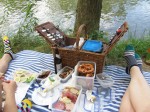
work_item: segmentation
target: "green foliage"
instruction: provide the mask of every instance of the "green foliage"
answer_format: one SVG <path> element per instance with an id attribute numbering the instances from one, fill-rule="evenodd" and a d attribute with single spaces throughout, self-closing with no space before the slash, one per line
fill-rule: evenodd
<path id="1" fill-rule="evenodd" d="M 89 36 L 92 40 L 98 40 L 104 37 L 104 32 L 102 31 L 96 31 L 92 32 Z"/>
<path id="2" fill-rule="evenodd" d="M 145 57 L 146 55 L 146 61 L 150 61 L 150 46 L 147 50 Z"/>
<path id="3" fill-rule="evenodd" d="M 0 52 L 0 57 L 2 57 L 3 53 L 4 52 L 2 39 L 0 37 L 0 49 L 1 47 Z"/>
<path id="4" fill-rule="evenodd" d="M 14 52 L 18 52 L 22 50 L 34 50 L 42 52 L 48 52 L 49 47 L 47 43 L 46 44 L 45 40 L 38 36 L 30 37 L 31 38 L 26 37 L 26 38 L 21 36 L 19 37 L 15 37 L 11 39 L 11 44 L 13 48 Z M 44 48 L 48 47 L 47 48 L 47 49 Z"/>
<path id="5" fill-rule="evenodd" d="M 149 52 L 146 56 L 146 60 L 150 60 L 150 54 Z"/>
<path id="6" fill-rule="evenodd" d="M 20 25 L 19 29 L 16 35 L 14 36 L 20 37 L 21 36 L 28 37 L 32 37 L 34 34 L 34 28 L 37 24 L 38 20 L 35 16 L 34 18 L 34 7 L 35 3 L 33 2 L 28 2 L 27 6 L 22 9 L 22 12 L 25 12 L 24 20 Z"/>
<path id="7" fill-rule="evenodd" d="M 134 46 L 135 50 L 135 52 L 139 54 L 141 57 L 145 56 L 146 53 L 148 48 L 150 47 L 150 36 L 148 37 L 149 36 L 141 38 L 140 39 L 135 37 L 134 38 L 130 38 L 126 40 L 123 40 L 117 43 L 117 45 L 115 45 L 111 52 L 108 54 L 107 59 L 107 63 L 105 64 L 109 65 L 113 65 L 111 64 L 124 66 L 126 65 L 123 55 L 125 47 L 130 44 Z"/>
<path id="8" fill-rule="evenodd" d="M 17 33 L 12 38 L 12 44 L 13 42 L 12 46 L 15 46 L 15 52 L 17 52 L 21 50 L 28 49 L 34 49 L 35 47 L 42 46 L 42 44 L 46 43 L 44 41 L 40 39 L 40 37 L 35 34 L 35 30 L 34 29 L 37 24 L 38 20 L 38 19 L 34 17 L 34 7 L 35 3 L 33 2 L 28 2 L 26 6 L 27 7 L 22 8 L 22 12 L 25 12 L 24 21 L 21 23 Z"/>
<path id="9" fill-rule="evenodd" d="M 49 47 L 49 46 L 45 41 L 45 40 L 40 37 L 36 34 L 34 29 L 37 24 L 38 20 L 38 19 L 34 17 L 34 5 L 35 5 L 33 1 L 28 1 L 27 3 L 26 1 L 26 6 L 22 8 L 22 10 L 21 11 L 25 13 L 23 20 L 24 21 L 20 23 L 20 27 L 18 29 L 17 33 L 11 37 L 10 38 L 12 48 L 14 52 L 18 52 L 22 50 L 35 50 L 41 52 L 46 52 L 46 53 L 50 52 Z M 1 58 L 3 54 L 3 43 L 1 40 L 0 42 L 0 46 L 2 49 L 0 49 L 0 56 Z"/>
<path id="10" fill-rule="evenodd" d="M 94 31 L 89 35 L 89 39 L 94 40 L 101 40 L 107 42 L 109 41 L 108 37 L 108 33 L 103 31 L 96 31 L 98 30 Z"/>

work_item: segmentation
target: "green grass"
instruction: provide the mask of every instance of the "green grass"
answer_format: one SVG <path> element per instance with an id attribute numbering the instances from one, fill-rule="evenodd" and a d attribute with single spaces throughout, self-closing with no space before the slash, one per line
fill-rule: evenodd
<path id="1" fill-rule="evenodd" d="M 135 50 L 136 54 L 137 52 L 142 58 L 145 54 L 146 56 L 147 49 L 150 48 L 150 36 L 146 36 L 148 37 L 139 38 L 141 39 L 134 37 L 136 38 L 130 38 L 126 40 L 123 40 L 117 43 L 117 45 L 115 45 L 115 46 L 108 55 L 106 59 L 106 64 L 109 65 L 116 65 L 125 66 L 125 61 L 123 56 L 125 47 L 126 47 L 126 45 L 130 44 L 134 46 Z"/>
<path id="2" fill-rule="evenodd" d="M 148 48 L 150 48 L 150 37 L 144 37 L 142 38 L 131 38 L 126 40 L 122 40 L 117 43 L 108 55 L 106 59 L 106 65 L 116 65 L 125 66 L 125 61 L 123 57 L 124 50 L 126 45 L 131 44 L 135 47 L 136 53 L 138 53 L 141 57 L 145 55 Z M 12 47 L 13 47 L 13 51 L 17 52 L 16 53 L 22 50 L 32 50 L 45 53 L 51 53 L 51 50 L 50 45 L 48 45 L 46 41 L 41 37 L 39 36 L 35 36 L 31 38 L 27 37 L 23 37 L 19 36 L 21 37 L 16 37 L 10 38 Z M 1 49 L 0 52 L 0 56 L 4 55 L 3 54 L 3 49 Z M 3 48 L 3 44 L 1 40 L 0 43 L 0 47 Z"/>
<path id="3" fill-rule="evenodd" d="M 50 51 L 49 46 L 46 42 L 45 40 L 38 36 L 34 37 L 30 38 L 32 37 L 28 38 L 27 36 L 26 38 L 22 37 L 24 38 L 20 37 L 18 38 L 14 38 L 10 41 L 12 42 L 12 46 L 16 46 L 14 47 L 13 48 L 14 52 L 17 52 L 23 50 L 33 50 L 41 52 L 49 53 Z"/>
<path id="4" fill-rule="evenodd" d="M 32 50 L 41 52 L 46 53 L 50 53 L 51 51 L 50 47 L 44 39 L 38 36 L 36 36 L 31 38 L 25 37 L 23 37 L 19 36 L 21 37 L 10 38 L 12 49 L 15 53 L 16 53 L 23 50 Z M 0 49 L 0 57 L 2 57 L 4 51 L 3 47 L 4 48 L 2 40 L 0 40 L 0 47 L 3 49 Z"/>

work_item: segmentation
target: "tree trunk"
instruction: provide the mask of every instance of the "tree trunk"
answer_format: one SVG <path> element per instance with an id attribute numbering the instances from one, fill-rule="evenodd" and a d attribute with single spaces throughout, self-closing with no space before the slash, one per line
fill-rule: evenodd
<path id="1" fill-rule="evenodd" d="M 75 25 L 74 29 L 74 33 L 76 33 L 78 29 L 81 24 L 86 24 L 87 28 L 87 32 L 90 33 L 93 31 L 98 30 L 99 30 L 99 26 L 101 13 L 102 5 L 102 0 L 78 0 L 77 6 L 76 17 Z"/>

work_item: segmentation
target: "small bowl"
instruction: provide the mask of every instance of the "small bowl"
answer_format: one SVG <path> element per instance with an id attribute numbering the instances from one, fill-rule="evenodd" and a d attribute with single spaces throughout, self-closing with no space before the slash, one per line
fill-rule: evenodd
<path id="1" fill-rule="evenodd" d="M 110 76 L 104 73 L 99 73 L 101 74 L 97 74 L 96 77 L 97 80 L 103 88 L 107 88 L 113 86 L 114 81 L 113 80 Z"/>

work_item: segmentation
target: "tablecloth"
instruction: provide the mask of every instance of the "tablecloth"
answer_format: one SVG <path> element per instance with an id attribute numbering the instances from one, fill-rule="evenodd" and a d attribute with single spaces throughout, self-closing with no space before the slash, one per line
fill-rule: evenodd
<path id="1" fill-rule="evenodd" d="M 87 108 L 85 104 L 84 106 L 84 100 L 85 102 L 86 98 L 84 98 L 84 94 L 83 94 L 80 105 L 80 108 L 82 108 L 82 110 L 77 110 L 80 112 L 102 112 L 118 112 L 122 97 L 130 81 L 130 77 L 129 75 L 125 73 L 125 68 L 119 66 L 111 65 L 112 66 L 107 66 L 104 68 L 104 72 L 109 75 L 111 76 L 114 81 L 114 85 L 109 89 L 106 90 L 108 94 L 105 97 L 105 95 L 99 99 L 99 103 L 94 105 L 99 106 L 98 109 L 99 110 L 94 110 L 95 106 L 90 110 L 88 110 L 88 106 Z M 41 71 L 43 69 L 49 69 L 53 71 L 54 73 L 53 55 L 51 54 L 47 54 L 39 52 L 28 50 L 24 50 L 22 51 L 21 51 L 16 54 L 16 58 L 10 62 L 9 67 L 6 73 L 6 79 L 12 79 L 12 73 L 15 69 L 20 68 L 37 72 Z M 40 106 L 33 103 L 32 110 L 30 111 L 35 112 L 48 112 L 52 110 L 48 109 L 48 106 Z M 26 95 L 25 98 L 29 98 L 31 101 L 32 93 L 35 88 L 39 87 L 39 86 L 35 81 L 30 87 L 28 90 Z M 101 94 L 102 96 L 104 91 L 105 93 L 105 89 L 100 86 L 96 79 L 95 78 L 94 86 L 94 90 L 99 91 L 103 90 L 103 92 Z M 143 72 L 144 76 L 150 85 L 150 73 L 148 72 Z"/>

